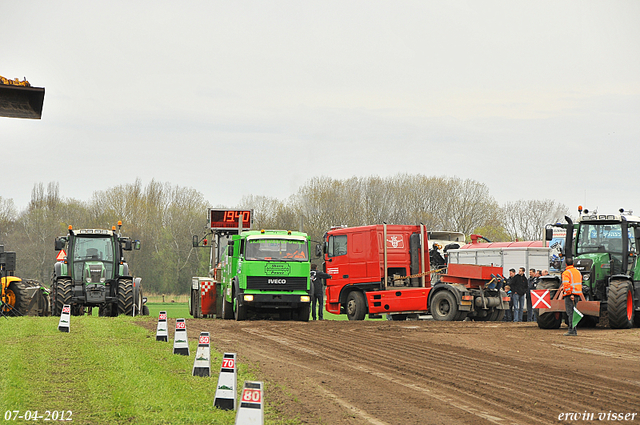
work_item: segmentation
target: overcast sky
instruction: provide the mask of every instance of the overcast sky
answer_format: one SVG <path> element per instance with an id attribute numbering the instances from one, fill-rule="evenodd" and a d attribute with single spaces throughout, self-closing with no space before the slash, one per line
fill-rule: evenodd
<path id="1" fill-rule="evenodd" d="M 0 135 L 3 176 L 0 195 L 24 209 L 35 183 L 59 182 L 61 196 L 87 201 L 94 192 L 141 179 L 144 186 L 153 179 L 199 190 L 212 205 L 234 206 L 244 194 L 263 195 L 285 199 L 311 177 L 389 176 L 402 173 L 460 177 L 485 183 L 499 204 L 520 199 L 554 199 L 574 211 L 579 203 L 605 213 L 621 208 L 640 210 L 640 1 L 234 1 L 153 2 L 23 1 L 2 9 L 0 23 L 0 75 L 27 80 L 46 90 L 42 120 L 0 118 Z"/>

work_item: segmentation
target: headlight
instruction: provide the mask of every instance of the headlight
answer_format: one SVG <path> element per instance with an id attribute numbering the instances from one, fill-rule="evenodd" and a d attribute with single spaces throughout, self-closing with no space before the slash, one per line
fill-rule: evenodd
<path id="1" fill-rule="evenodd" d="M 101 283 L 104 283 L 106 280 L 103 276 L 100 280 Z"/>
<path id="2" fill-rule="evenodd" d="M 310 302 L 310 296 L 303 295 L 305 296 L 301 296 L 300 299 L 301 302 Z"/>
<path id="3" fill-rule="evenodd" d="M 249 294 L 245 294 L 243 299 L 245 300 L 243 301 L 247 301 L 249 302 L 253 301 L 254 297 L 253 295 Z"/>
<path id="4" fill-rule="evenodd" d="M 91 283 L 91 277 L 90 276 L 86 278 L 86 282 L 89 283 Z"/>

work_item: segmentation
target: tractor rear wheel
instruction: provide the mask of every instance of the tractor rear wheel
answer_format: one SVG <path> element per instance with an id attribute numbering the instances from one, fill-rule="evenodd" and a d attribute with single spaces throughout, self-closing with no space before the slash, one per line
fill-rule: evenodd
<path id="1" fill-rule="evenodd" d="M 56 280 L 54 287 L 54 292 L 55 296 L 53 300 L 54 307 L 52 310 L 52 315 L 57 316 L 61 314 L 64 305 L 71 305 L 72 293 L 72 284 L 70 279 L 64 278 Z"/>
<path id="2" fill-rule="evenodd" d="M 117 306 L 117 315 L 125 314 L 130 316 L 133 315 L 133 305 L 134 301 L 133 296 L 133 284 L 132 280 L 128 279 L 118 279 Z"/>
<path id="3" fill-rule="evenodd" d="M 23 282 L 15 281 L 9 284 L 5 293 L 7 301 L 5 306 L 3 306 L 3 313 L 10 315 L 14 314 L 17 315 L 26 315 L 27 313 L 28 302 L 26 290 L 26 286 Z"/>
<path id="4" fill-rule="evenodd" d="M 347 316 L 349 320 L 364 320 L 366 313 L 366 304 L 364 294 L 357 290 L 349 293 L 347 299 L 346 308 Z"/>
<path id="5" fill-rule="evenodd" d="M 609 325 L 612 329 L 624 329 L 632 327 L 634 319 L 633 290 L 629 281 L 622 279 L 612 279 L 609 285 L 608 298 L 608 303 L 607 301 Z"/>
<path id="6" fill-rule="evenodd" d="M 538 323 L 539 328 L 544 329 L 559 329 L 562 323 L 562 319 L 563 317 L 562 313 L 550 312 L 539 315 L 537 323 Z"/>
<path id="7" fill-rule="evenodd" d="M 546 312 L 548 313 L 539 314 L 537 322 L 540 329 L 559 329 L 562 323 L 563 317 L 563 313 L 551 312 Z M 538 284 L 537 289 L 550 289 L 550 297 L 553 298 L 560 286 L 559 280 L 545 279 Z"/>
<path id="8" fill-rule="evenodd" d="M 443 321 L 455 321 L 459 320 L 458 307 L 455 296 L 447 290 L 442 290 L 435 294 L 431 302 L 430 310 L 434 320 Z"/>

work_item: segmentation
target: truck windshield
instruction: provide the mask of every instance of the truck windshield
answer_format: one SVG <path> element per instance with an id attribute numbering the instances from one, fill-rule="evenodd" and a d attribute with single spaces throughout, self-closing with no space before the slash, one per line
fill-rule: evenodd
<path id="1" fill-rule="evenodd" d="M 308 260 L 308 243 L 304 240 L 268 239 L 253 239 L 247 241 L 245 255 L 245 259 L 251 261 L 298 261 L 303 262 Z"/>
<path id="2" fill-rule="evenodd" d="M 107 237 L 75 237 L 75 244 L 73 252 L 73 261 L 89 261 L 93 260 L 108 261 L 113 261 L 113 248 L 112 239 Z"/>
<path id="3" fill-rule="evenodd" d="M 622 231 L 621 224 L 582 224 L 580 227 L 577 244 L 577 255 L 598 252 L 605 252 L 617 254 L 622 254 Z"/>

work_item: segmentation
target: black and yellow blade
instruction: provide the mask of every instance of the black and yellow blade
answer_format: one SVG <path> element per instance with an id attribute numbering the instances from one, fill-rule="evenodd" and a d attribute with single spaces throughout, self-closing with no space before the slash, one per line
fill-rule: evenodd
<path id="1" fill-rule="evenodd" d="M 41 119 L 45 90 L 44 88 L 22 86 L 3 84 L 0 83 L 0 117 L 20 118 L 31 119 Z"/>

